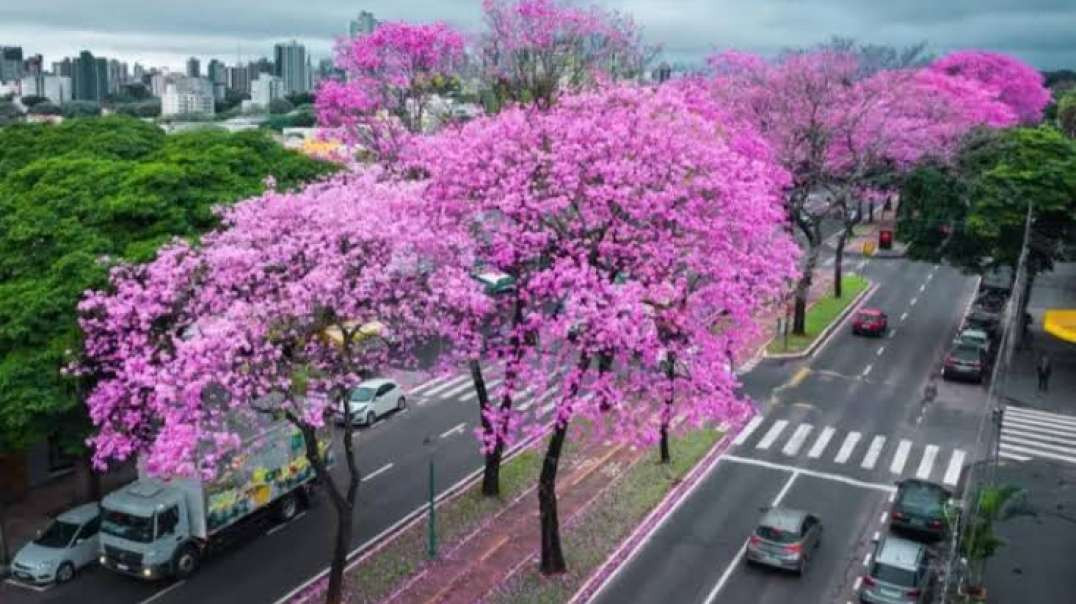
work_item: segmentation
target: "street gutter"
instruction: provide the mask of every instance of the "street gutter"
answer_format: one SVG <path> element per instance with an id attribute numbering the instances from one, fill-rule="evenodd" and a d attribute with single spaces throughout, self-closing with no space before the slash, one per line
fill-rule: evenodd
<path id="1" fill-rule="evenodd" d="M 770 343 L 778 337 L 777 335 L 770 339 L 763 348 L 763 358 L 785 360 L 804 359 L 812 356 L 829 342 L 837 328 L 841 327 L 854 312 L 862 305 L 866 298 L 872 294 L 880 287 L 879 283 L 871 282 L 870 286 L 860 292 L 830 324 L 818 335 L 806 350 L 795 353 L 770 353 L 766 351 Z"/>

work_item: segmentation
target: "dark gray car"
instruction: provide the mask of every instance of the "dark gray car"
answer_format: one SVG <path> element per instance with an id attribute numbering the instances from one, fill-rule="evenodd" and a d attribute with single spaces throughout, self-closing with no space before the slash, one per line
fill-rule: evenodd
<path id="1" fill-rule="evenodd" d="M 931 601 L 935 578 L 934 572 L 930 565 L 930 557 L 925 545 L 888 534 L 877 545 L 869 572 L 863 579 L 863 586 L 859 595 L 860 601 L 865 604 L 906 604 L 911 603 L 924 604 Z"/>
<path id="2" fill-rule="evenodd" d="M 748 563 L 762 564 L 803 573 L 815 551 L 821 543 L 823 527 L 817 516 L 804 511 L 785 508 L 771 508 L 766 511 L 748 542 L 746 550 L 746 559 Z"/>

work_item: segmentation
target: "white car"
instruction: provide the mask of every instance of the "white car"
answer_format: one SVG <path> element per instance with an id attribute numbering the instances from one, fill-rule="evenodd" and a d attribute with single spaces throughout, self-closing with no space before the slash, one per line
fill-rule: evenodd
<path id="1" fill-rule="evenodd" d="M 99 547 L 100 510 L 97 503 L 88 503 L 69 510 L 61 514 L 31 542 L 22 547 L 14 557 L 11 570 L 15 579 L 35 584 L 65 583 L 73 578 L 77 570 L 97 560 Z"/>
<path id="2" fill-rule="evenodd" d="M 380 417 L 390 412 L 402 410 L 406 407 L 406 397 L 401 387 L 394 380 L 383 378 L 377 378 L 364 381 L 356 387 L 351 390 L 347 404 L 350 408 L 351 420 L 353 424 L 371 425 Z M 341 422 L 344 416 L 344 409 L 340 409 Z"/>

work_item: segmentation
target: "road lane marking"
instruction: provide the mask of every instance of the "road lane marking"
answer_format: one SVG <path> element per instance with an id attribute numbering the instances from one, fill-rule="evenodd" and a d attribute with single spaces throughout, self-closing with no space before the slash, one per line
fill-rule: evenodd
<path id="1" fill-rule="evenodd" d="M 939 450 L 938 446 L 934 445 L 927 445 L 915 476 L 923 481 L 929 479 L 933 466 Z"/>
<path id="2" fill-rule="evenodd" d="M 910 306 L 914 306 L 917 304 L 918 298 L 919 297 L 913 297 L 910 302 Z"/>
<path id="3" fill-rule="evenodd" d="M 1032 457 L 1025 455 L 1019 455 L 1012 453 L 1008 451 L 1006 445 L 1001 444 L 998 454 L 1001 458 L 1013 459 L 1013 460 L 1025 462 L 1031 460 Z"/>
<path id="4" fill-rule="evenodd" d="M 824 267 L 828 267 L 832 266 L 835 262 L 835 257 L 830 257 L 822 263 L 823 268 Z"/>
<path id="5" fill-rule="evenodd" d="M 787 387 L 794 387 L 799 385 L 810 373 L 810 369 L 806 367 L 802 367 L 792 377 L 787 384 Z"/>
<path id="6" fill-rule="evenodd" d="M 880 540 L 880 531 L 875 531 L 875 532 L 872 539 L 873 542 L 876 542 Z"/>
<path id="7" fill-rule="evenodd" d="M 887 522 L 888 518 L 888 511 L 885 511 L 881 513 L 880 523 L 884 525 Z"/>
<path id="8" fill-rule="evenodd" d="M 756 449 L 767 450 L 779 436 L 789 422 L 786 420 L 777 420 L 756 446 Z"/>
<path id="9" fill-rule="evenodd" d="M 921 293 L 925 291 L 926 285 L 924 284 L 920 286 L 919 291 Z"/>
<path id="10" fill-rule="evenodd" d="M 860 432 L 850 432 L 846 437 L 834 460 L 835 463 L 842 464 L 846 463 L 851 454 L 861 437 Z"/>
<path id="11" fill-rule="evenodd" d="M 858 592 L 861 586 L 863 580 L 862 576 L 857 576 L 855 581 L 854 582 L 853 587 L 853 591 Z M 849 604 L 851 603 L 846 603 Z"/>
<path id="12" fill-rule="evenodd" d="M 446 438 L 454 434 L 458 433 L 462 434 L 464 429 L 466 426 L 466 422 L 461 422 L 461 423 L 446 431 L 440 435 L 440 438 Z"/>
<path id="13" fill-rule="evenodd" d="M 1040 421 L 1044 421 L 1072 426 L 1076 429 L 1076 416 L 1063 415 L 1013 407 L 1005 407 L 1003 418 L 1023 418 Z"/>
<path id="14" fill-rule="evenodd" d="M 304 511 L 296 515 L 290 520 L 286 522 L 277 525 L 273 527 L 266 531 L 266 536 L 274 534 L 287 527 L 291 525 L 298 520 L 308 513 Z"/>
<path id="15" fill-rule="evenodd" d="M 886 440 L 886 436 L 876 435 L 873 439 L 866 455 L 861 463 L 861 467 L 865 469 L 873 469 L 881 452 Z"/>
<path id="16" fill-rule="evenodd" d="M 885 348 L 884 344 L 883 346 L 881 346 L 877 349 L 876 354 L 877 356 L 881 356 L 884 352 Z"/>
<path id="17" fill-rule="evenodd" d="M 704 604 L 713 604 L 721 590 L 730 577 L 734 569 L 738 568 L 745 554 L 749 539 L 746 539 L 739 549 L 734 559 L 730 563 L 704 601 Z M 799 471 L 794 471 L 780 491 L 771 503 L 771 507 L 777 507 L 781 502 L 799 475 Z"/>
<path id="18" fill-rule="evenodd" d="M 896 492 L 895 488 L 894 491 L 890 492 L 890 494 L 888 498 L 888 500 L 891 504 L 894 501 L 896 493 Z"/>
<path id="19" fill-rule="evenodd" d="M 743 444 L 758 427 L 762 423 L 764 419 L 762 415 L 754 415 L 735 438 L 732 444 L 734 446 L 739 446 Z"/>
<path id="20" fill-rule="evenodd" d="M 813 428 L 812 424 L 800 424 L 782 450 L 782 453 L 790 457 L 796 455 Z"/>
<path id="21" fill-rule="evenodd" d="M 906 463 L 910 449 L 912 444 L 910 440 L 902 439 L 899 444 L 895 455 L 892 461 L 890 468 L 891 473 L 897 474 L 901 474 Z"/>
<path id="22" fill-rule="evenodd" d="M 862 377 L 866 377 L 871 371 L 873 367 L 873 365 L 872 364 L 868 364 L 861 374 Z"/>
<path id="23" fill-rule="evenodd" d="M 905 312 L 901 314 L 900 321 L 902 321 L 902 322 L 906 320 L 908 316 L 908 314 L 909 313 Z"/>
<path id="24" fill-rule="evenodd" d="M 1014 428 L 1061 435 L 1071 434 L 1076 438 L 1076 427 L 1070 427 L 1060 423 L 1020 418 L 1012 417 L 1003 419 L 1003 427 L 1010 427 Z"/>
<path id="25" fill-rule="evenodd" d="M 463 383 L 447 391 L 443 392 L 440 396 L 440 398 L 453 398 L 469 390 L 474 391 L 474 385 L 473 380 L 468 380 Z M 492 385 L 488 382 L 486 385 L 488 394 L 490 386 Z"/>
<path id="26" fill-rule="evenodd" d="M 409 390 L 411 394 L 421 394 L 422 390 L 435 386 L 452 377 L 451 375 L 442 375 L 433 378 Z"/>
<path id="27" fill-rule="evenodd" d="M 819 471 L 746 457 L 726 454 L 723 458 L 727 462 L 751 465 L 792 473 L 797 473 L 801 475 L 844 484 L 861 488 L 889 493 L 892 498 L 897 488 L 893 485 L 863 481 L 840 474 Z"/>
<path id="28" fill-rule="evenodd" d="M 888 337 L 891 339 L 894 338 L 898 330 L 899 329 L 895 328 L 891 330 L 890 329 Z"/>
<path id="29" fill-rule="evenodd" d="M 462 392 L 458 393 L 452 392 L 445 393 L 444 398 L 452 398 L 455 393 L 457 401 L 465 401 L 473 398 L 477 398 L 477 390 L 470 388 L 471 384 L 461 386 Z M 493 394 L 493 389 L 502 383 L 503 378 L 484 383 L 488 399 L 501 398 Z"/>
<path id="30" fill-rule="evenodd" d="M 423 396 L 432 397 L 447 389 L 452 388 L 463 382 L 471 380 L 471 376 L 468 374 L 462 374 L 450 380 L 423 393 Z"/>
<path id="31" fill-rule="evenodd" d="M 394 465 L 391 461 L 380 468 L 372 472 L 361 479 L 362 482 L 366 482 L 391 469 Z"/>
<path id="32" fill-rule="evenodd" d="M 148 604 L 160 598 L 185 584 L 186 580 L 181 580 L 160 591 L 146 599 L 138 603 L 140 604 Z"/>
<path id="33" fill-rule="evenodd" d="M 867 262 L 866 260 L 862 260 L 857 263 L 855 267 L 857 271 L 860 271 L 866 266 Z"/>
<path id="34" fill-rule="evenodd" d="M 1055 435 L 1046 435 L 1048 431 L 1030 431 L 1025 428 L 1015 428 L 1003 427 L 1001 431 L 1002 435 L 1037 439 L 1040 441 L 1064 444 L 1076 444 L 1076 436 L 1066 435 L 1062 437 Z"/>
<path id="35" fill-rule="evenodd" d="M 1010 436 L 1003 433 L 1001 436 L 1001 442 L 1010 444 L 1025 445 L 1048 451 L 1055 451 L 1059 453 L 1067 454 L 1076 456 L 1076 448 L 1042 443 L 1035 440 Z"/>
<path id="36" fill-rule="evenodd" d="M 557 403 L 556 401 L 552 401 L 541 407 L 539 411 L 538 415 L 543 416 L 551 412 L 555 408 Z"/>
<path id="37" fill-rule="evenodd" d="M 954 449 L 946 472 L 942 481 L 947 485 L 954 486 L 957 484 L 966 454 L 962 449 Z"/>
<path id="38" fill-rule="evenodd" d="M 823 430 L 808 453 L 808 458 L 816 459 L 820 457 L 824 450 L 835 433 L 835 428 L 827 426 Z"/>
<path id="39" fill-rule="evenodd" d="M 865 567 L 869 567 L 872 557 L 872 553 L 867 553 L 863 561 L 863 566 Z"/>
<path id="40" fill-rule="evenodd" d="M 934 276 L 934 270 L 932 270 L 927 276 L 926 278 L 928 282 L 932 280 Z"/>

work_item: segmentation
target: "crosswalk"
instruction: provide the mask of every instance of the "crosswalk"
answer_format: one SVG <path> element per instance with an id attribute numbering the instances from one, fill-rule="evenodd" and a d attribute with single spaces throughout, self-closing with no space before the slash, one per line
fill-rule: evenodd
<path id="1" fill-rule="evenodd" d="M 865 434 L 859 431 L 845 431 L 833 426 L 819 426 L 804 422 L 793 425 L 789 419 L 770 419 L 758 414 L 750 420 L 732 442 L 732 446 L 755 451 L 761 454 L 778 450 L 781 456 L 793 458 L 803 454 L 810 460 L 830 461 L 840 465 L 853 465 L 866 470 L 884 469 L 895 477 L 914 477 L 925 480 L 934 480 L 950 486 L 956 486 L 967 456 L 966 451 L 957 448 L 944 450 L 941 446 L 933 444 L 917 445 L 908 439 L 896 439 L 880 434 Z M 1076 418 L 1074 418 L 1073 435 L 1076 440 Z M 1076 462 L 1076 448 L 1073 448 L 1073 461 Z"/>
<path id="2" fill-rule="evenodd" d="M 1020 461 L 1027 461 L 1033 458 L 1076 464 L 1076 416 L 1053 413 L 1007 405 L 1002 416 L 998 453 L 999 457 Z"/>
<path id="3" fill-rule="evenodd" d="M 407 390 L 408 396 L 417 398 L 417 404 L 422 405 L 438 400 L 454 400 L 460 402 L 466 402 L 477 399 L 477 395 L 470 372 L 460 374 L 439 376 Z M 559 387 L 530 386 L 517 393 L 514 397 L 514 409 L 521 413 L 530 413 L 540 418 L 551 413 L 556 407 L 556 395 L 559 391 Z M 499 367 L 484 368 L 486 389 L 491 400 L 500 396 L 496 389 L 503 384 L 503 374 L 499 373 Z M 554 372 L 549 378 L 555 378 L 558 372 Z"/>

